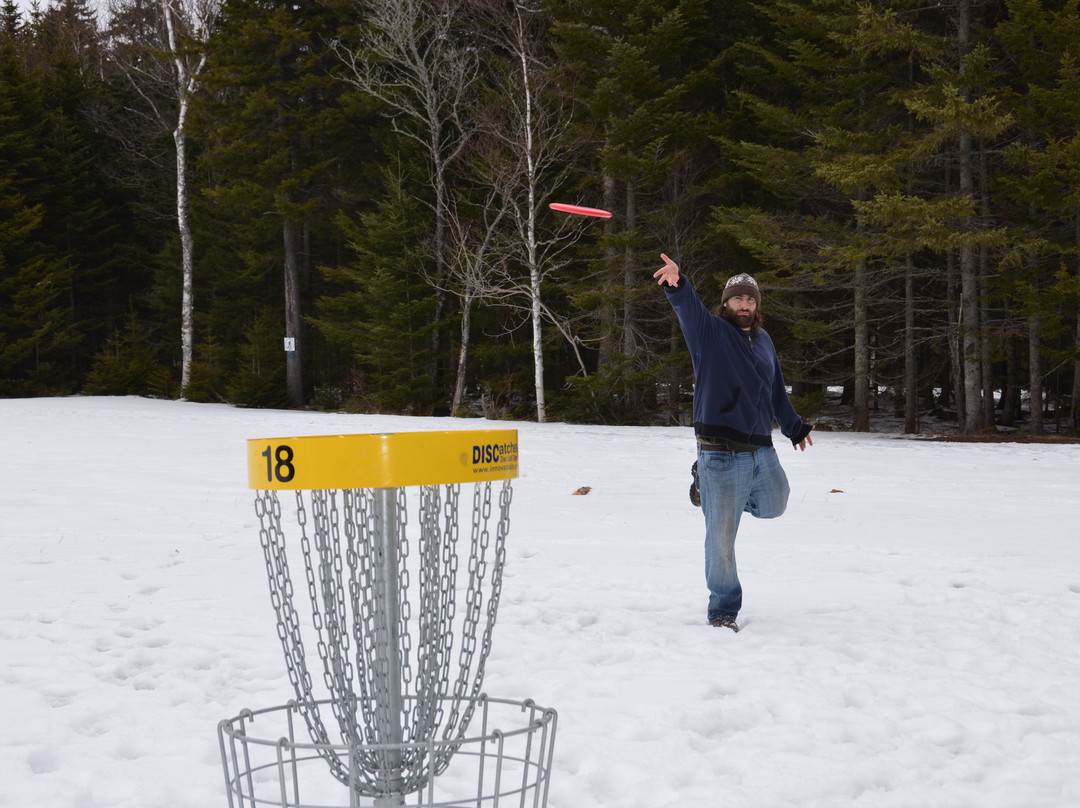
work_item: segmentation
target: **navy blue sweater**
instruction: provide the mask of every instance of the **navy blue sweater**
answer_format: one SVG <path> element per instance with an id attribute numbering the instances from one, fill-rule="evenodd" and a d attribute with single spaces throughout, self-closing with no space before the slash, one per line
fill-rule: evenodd
<path id="1" fill-rule="evenodd" d="M 731 322 L 708 311 L 687 279 L 681 276 L 678 287 L 663 286 L 676 313 L 691 357 L 696 378 L 693 409 L 694 427 L 698 438 L 726 439 L 761 446 L 771 446 L 774 419 L 783 433 L 795 446 L 808 435 L 811 428 L 804 424 L 791 405 L 773 343 L 765 329 L 746 332 Z"/>

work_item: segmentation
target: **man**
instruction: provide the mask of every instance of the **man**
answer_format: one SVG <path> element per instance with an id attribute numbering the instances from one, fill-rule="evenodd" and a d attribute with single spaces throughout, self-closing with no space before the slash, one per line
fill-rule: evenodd
<path id="1" fill-rule="evenodd" d="M 697 475 L 701 505 L 706 524 L 705 575 L 710 594 L 707 614 L 710 625 L 739 631 L 736 620 L 742 605 L 742 590 L 737 573 L 734 544 L 743 511 L 759 518 L 776 518 L 786 510 L 790 488 L 771 441 L 774 419 L 797 451 L 814 444 L 809 435 L 813 427 L 805 424 L 791 406 L 772 340 L 762 326 L 760 290 L 754 278 L 742 273 L 727 280 L 720 307 L 714 314 L 707 310 L 688 281 L 680 276 L 678 265 L 661 253 L 664 266 L 652 275 L 663 288 L 677 315 L 692 361 L 695 374 L 693 413 L 698 452 Z"/>

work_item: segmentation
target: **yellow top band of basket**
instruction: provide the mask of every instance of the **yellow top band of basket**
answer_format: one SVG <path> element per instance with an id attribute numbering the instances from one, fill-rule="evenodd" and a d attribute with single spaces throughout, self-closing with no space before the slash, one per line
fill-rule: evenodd
<path id="1" fill-rule="evenodd" d="M 367 488 L 388 488 L 508 479 L 518 476 L 518 439 L 516 430 L 484 430 L 372 434 L 253 439 L 247 441 L 249 487 L 258 490 L 313 490 Z"/>

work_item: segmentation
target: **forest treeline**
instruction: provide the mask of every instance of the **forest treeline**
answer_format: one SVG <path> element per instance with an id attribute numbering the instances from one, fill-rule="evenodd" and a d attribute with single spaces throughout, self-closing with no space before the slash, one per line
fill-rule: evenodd
<path id="1" fill-rule="evenodd" d="M 842 387 L 857 430 L 871 429 L 879 392 L 887 391 L 910 432 L 926 412 L 954 413 L 964 433 L 1013 424 L 1037 433 L 1078 429 L 1080 378 L 1080 14 L 1076 0 L 898 2 L 695 0 L 222 0 L 114 0 L 100 9 L 85 0 L 20 7 L 6 0 L 0 7 L 0 395 L 137 394 L 239 404 L 627 424 L 686 423 L 694 376 L 677 324 L 652 276 L 664 251 L 679 263 L 707 303 L 715 303 L 726 277 L 746 270 L 761 282 L 765 317 L 799 408 L 811 419 L 829 387 Z M 555 213 L 553 200 L 612 210 L 609 220 Z"/>

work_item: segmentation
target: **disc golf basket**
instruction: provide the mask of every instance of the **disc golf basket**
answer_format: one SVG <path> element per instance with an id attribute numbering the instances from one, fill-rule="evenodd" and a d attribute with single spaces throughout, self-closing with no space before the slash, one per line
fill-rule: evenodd
<path id="1" fill-rule="evenodd" d="M 219 737 L 229 808 L 368 806 L 546 806 L 557 714 L 527 701 L 490 698 L 481 691 L 503 580 L 512 478 L 517 476 L 517 433 L 513 430 L 489 430 L 248 440 L 248 467 L 277 629 L 295 698 L 282 705 L 243 712 L 219 723 Z M 460 499 L 461 484 L 472 484 L 471 508 Z"/>

